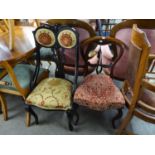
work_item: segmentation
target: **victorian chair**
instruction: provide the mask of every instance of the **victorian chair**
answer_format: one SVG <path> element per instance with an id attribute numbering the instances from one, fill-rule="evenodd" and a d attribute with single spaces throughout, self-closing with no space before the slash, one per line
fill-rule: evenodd
<path id="1" fill-rule="evenodd" d="M 30 91 L 30 85 L 33 75 L 35 71 L 35 66 L 26 64 L 18 64 L 20 63 L 31 57 L 34 52 L 34 49 L 32 49 L 32 50 L 25 54 L 19 57 L 8 60 L 0 61 L 0 71 L 1 69 L 0 76 L 0 101 L 3 114 L 4 118 L 4 120 L 7 120 L 8 118 L 8 114 L 7 105 L 5 99 L 4 94 L 11 94 L 15 95 L 20 96 L 25 100 L 26 97 Z M 48 77 L 48 71 L 42 68 L 41 67 L 38 78 L 37 83 L 42 79 Z"/>
<path id="2" fill-rule="evenodd" d="M 141 119 L 142 119 L 148 122 L 155 123 L 155 84 L 152 83 L 150 79 L 146 78 L 146 74 L 148 69 L 148 65 L 149 55 L 151 49 L 151 45 L 148 40 L 145 32 L 141 30 L 134 24 L 133 27 L 131 35 L 131 42 L 129 46 L 129 59 L 127 76 L 122 89 L 122 92 L 124 96 L 128 110 L 128 111 L 121 124 L 117 131 L 117 135 L 123 133 L 130 121 L 134 115 Z"/>
<path id="3" fill-rule="evenodd" d="M 85 68 L 85 75 L 87 75 L 84 80 L 79 86 L 75 92 L 74 97 L 74 101 L 77 105 L 81 105 L 88 108 L 92 110 L 102 111 L 113 108 L 118 110 L 118 114 L 113 118 L 112 123 L 113 127 L 115 127 L 115 120 L 116 120 L 121 117 L 122 113 L 122 108 L 124 107 L 125 103 L 124 97 L 118 87 L 114 84 L 112 80 L 113 74 L 113 69 L 121 57 L 123 53 L 123 47 L 124 45 L 122 41 L 109 37 L 105 38 L 100 36 L 98 36 L 87 39 L 81 43 L 81 48 L 83 59 L 85 60 L 86 66 L 91 66 L 96 67 L 96 70 L 97 74 L 90 74 L 89 76 L 88 67 Z M 107 65 L 102 64 L 102 57 L 101 52 L 102 51 L 98 52 L 98 61 L 95 65 L 89 62 L 89 58 L 90 48 L 95 47 L 97 46 L 95 45 L 99 45 L 101 46 L 105 45 L 110 46 L 114 45 L 118 47 L 119 50 L 117 56 L 113 62 Z M 111 67 L 111 71 L 110 76 L 106 75 L 102 72 L 102 67 Z"/>
<path id="4" fill-rule="evenodd" d="M 131 31 L 133 24 L 137 24 L 139 28 L 140 28 L 145 32 L 148 37 L 149 43 L 150 41 L 151 47 L 150 54 L 155 54 L 155 47 L 154 43 L 155 37 L 155 20 L 145 19 L 133 19 L 131 20 L 126 20 L 116 25 L 111 29 L 110 36 L 121 40 L 127 45 L 127 47 L 129 46 L 131 34 Z M 114 77 L 119 80 L 124 80 L 125 78 L 128 64 L 128 60 L 129 50 L 128 48 L 124 48 L 124 52 L 123 55 L 120 60 L 115 66 L 114 71 Z M 104 57 L 108 63 L 112 60 L 105 56 Z M 105 69 L 105 72 L 109 74 L 109 69 Z M 112 49 L 113 51 L 118 49 L 116 49 L 113 45 Z M 152 63 L 152 59 L 151 58 L 150 63 Z M 153 64 L 152 69 L 154 66 Z"/>
<path id="5" fill-rule="evenodd" d="M 50 48 L 52 52 L 51 54 L 51 58 L 56 64 L 56 77 L 52 77 L 42 80 L 28 96 L 26 99 L 26 125 L 30 127 L 31 119 L 31 114 L 33 115 L 35 119 L 35 123 L 38 124 L 38 117 L 36 113 L 34 111 L 32 107 L 35 106 L 42 109 L 47 110 L 53 110 L 66 111 L 68 119 L 68 123 L 69 127 L 70 130 L 74 130 L 73 129 L 72 123 L 74 114 L 78 117 L 78 116 L 75 110 L 75 114 L 74 111 L 72 101 L 72 97 L 75 90 L 76 89 L 78 72 L 79 44 L 79 37 L 80 37 L 77 31 L 71 26 L 65 26 L 57 25 L 57 21 L 56 24 L 52 25 L 46 24 L 39 27 L 38 27 L 34 33 L 35 41 L 36 41 L 37 61 L 37 67 L 40 60 L 40 51 L 42 47 L 46 48 Z M 65 78 L 64 71 L 64 57 L 63 57 L 66 51 L 65 49 L 70 49 L 75 53 L 74 72 L 75 70 L 74 77 L 74 81 L 73 83 Z"/>

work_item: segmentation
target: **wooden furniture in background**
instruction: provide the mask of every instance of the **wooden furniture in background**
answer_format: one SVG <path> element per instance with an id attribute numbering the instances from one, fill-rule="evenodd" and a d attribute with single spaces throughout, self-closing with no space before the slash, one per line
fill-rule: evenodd
<path id="1" fill-rule="evenodd" d="M 8 36 L 9 48 L 11 51 L 14 47 L 14 20 L 12 19 L 2 19 L 0 25 L 1 23 L 0 27 L 2 31 L 2 32 L 0 32 L 1 33 L 2 33 L 5 32 L 3 33 L 8 33 Z"/>
<path id="2" fill-rule="evenodd" d="M 154 54 L 155 56 L 155 43 L 154 45 L 155 39 L 155 20 L 153 19 L 133 19 L 129 20 L 126 20 L 118 24 L 113 27 L 110 33 L 110 36 L 121 40 L 128 46 L 129 46 L 131 34 L 131 32 L 133 24 L 137 24 L 137 26 L 143 30 L 146 34 L 151 45 L 151 47 L 150 54 Z M 116 65 L 114 71 L 114 76 L 116 79 L 123 80 L 125 79 L 128 63 L 129 48 L 124 48 L 124 53 L 120 60 Z M 116 50 L 118 50 L 114 47 L 113 47 L 112 51 Z M 106 58 L 106 57 L 104 58 L 108 60 L 106 61 L 111 61 Z M 107 72 L 108 74 L 108 70 L 104 70 Z"/>
<path id="3" fill-rule="evenodd" d="M 128 62 L 129 60 L 126 79 L 123 86 L 122 91 L 123 94 L 128 108 L 128 111 L 121 124 L 117 131 L 117 134 L 122 134 L 123 132 L 127 127 L 127 126 L 134 115 L 148 122 L 155 123 L 155 82 L 154 84 L 147 78 L 145 78 L 145 74 L 146 76 L 148 62 L 151 46 L 149 42 L 145 33 L 136 26 L 138 25 L 134 25 L 132 30 L 131 37 L 131 43 L 129 46 L 129 57 Z"/>
<path id="4" fill-rule="evenodd" d="M 96 36 L 96 34 L 92 27 L 87 23 L 81 20 L 73 19 L 51 19 L 47 21 L 48 24 L 53 25 L 57 24 L 61 26 L 66 26 L 66 25 L 74 27 L 77 31 L 79 35 L 79 43 L 80 43 L 84 40 L 90 37 Z M 65 59 L 64 66 L 64 72 L 67 74 L 74 75 L 75 69 L 74 62 L 75 64 L 75 53 L 71 51 L 73 50 L 71 49 L 66 49 L 64 55 Z M 79 66 L 78 71 L 79 75 L 83 75 L 85 71 L 84 72 L 85 64 L 85 63 L 81 55 L 80 48 L 79 51 Z M 91 67 L 89 68 L 89 72 L 91 72 L 95 69 L 92 67 Z"/>
<path id="5" fill-rule="evenodd" d="M 10 51 L 9 44 L 9 33 L 6 32 L 0 33 L 0 61 L 14 59 L 12 58 L 17 58 L 21 56 L 23 56 L 23 54 L 25 54 L 35 48 L 35 44 L 32 32 L 35 28 L 30 26 L 15 26 L 14 29 L 14 48 L 11 50 Z"/>

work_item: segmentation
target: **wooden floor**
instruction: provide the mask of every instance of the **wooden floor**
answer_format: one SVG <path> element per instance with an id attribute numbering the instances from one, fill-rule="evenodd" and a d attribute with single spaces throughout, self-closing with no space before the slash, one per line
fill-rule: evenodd
<path id="1" fill-rule="evenodd" d="M 15 26 L 15 39 L 14 41 L 15 45 L 13 50 L 11 51 L 10 52 L 9 45 L 9 39 L 8 32 L 1 32 L 0 35 L 0 61 L 5 60 L 16 57 L 20 56 L 25 53 L 31 50 L 35 47 L 35 44 L 33 35 L 32 31 L 36 28 L 35 27 L 29 26 Z"/>

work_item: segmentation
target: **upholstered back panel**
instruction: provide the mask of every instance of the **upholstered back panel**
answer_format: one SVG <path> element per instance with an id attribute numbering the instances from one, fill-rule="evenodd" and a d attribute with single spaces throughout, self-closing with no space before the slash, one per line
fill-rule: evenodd
<path id="1" fill-rule="evenodd" d="M 66 49 L 65 52 L 65 64 L 73 65 L 74 64 L 75 56 L 75 50 L 73 49 Z M 84 40 L 90 37 L 90 35 L 88 31 L 82 28 L 76 28 L 78 33 L 79 33 L 79 43 Z M 79 63 L 80 65 L 84 65 L 84 61 L 79 51 Z"/>
<path id="2" fill-rule="evenodd" d="M 155 29 L 142 29 L 146 34 L 149 41 L 151 45 L 150 53 L 154 53 L 155 55 Z"/>
<path id="3" fill-rule="evenodd" d="M 115 66 L 114 72 L 114 76 L 119 78 L 124 79 L 126 78 L 128 64 L 128 60 L 129 50 L 130 49 L 124 48 L 124 53 L 120 60 L 118 62 Z M 123 28 L 125 29 L 120 29 L 116 34 L 115 36 L 116 38 L 121 40 L 128 46 L 130 45 L 131 29 L 132 28 Z M 155 29 L 142 29 L 146 34 L 149 41 L 151 45 L 151 49 L 150 53 L 154 53 L 155 55 Z"/>
<path id="4" fill-rule="evenodd" d="M 126 75 L 127 68 L 128 64 L 128 60 L 127 62 L 128 58 L 129 48 L 124 48 L 124 52 L 121 58 L 117 63 L 115 66 L 114 71 L 114 76 L 120 78 L 125 78 L 124 75 Z M 116 33 L 115 39 L 116 38 L 121 40 L 128 46 L 130 43 L 131 33 L 131 29 L 122 29 L 120 30 Z"/>
<path id="5" fill-rule="evenodd" d="M 90 37 L 90 36 L 92 37 L 96 35 L 96 34 L 92 27 L 86 22 L 81 20 L 71 19 L 52 19 L 47 21 L 48 24 L 53 25 L 57 24 L 62 26 L 66 25 L 76 28 L 76 29 L 79 34 L 79 43 L 84 40 Z M 66 49 L 64 54 L 65 60 L 64 64 L 74 66 L 75 54 L 75 50 L 71 49 Z M 81 56 L 80 51 L 79 53 L 79 63 L 80 65 L 84 65 L 84 62 L 82 57 Z"/>
<path id="6" fill-rule="evenodd" d="M 127 71 L 126 78 L 129 82 L 131 87 L 133 88 L 135 81 L 136 76 L 139 66 L 141 56 L 141 52 L 142 50 L 132 43 L 130 43 L 129 46 L 129 51 L 128 60 L 128 64 L 127 68 L 128 67 Z"/>

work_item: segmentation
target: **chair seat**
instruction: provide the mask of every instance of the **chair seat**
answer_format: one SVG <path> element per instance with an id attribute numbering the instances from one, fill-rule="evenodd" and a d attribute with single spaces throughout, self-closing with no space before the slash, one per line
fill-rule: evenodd
<path id="1" fill-rule="evenodd" d="M 26 100 L 26 104 L 33 105 L 39 107 L 43 109 L 52 110 L 52 109 L 61 110 L 66 110 L 71 108 L 71 94 L 72 86 L 71 82 L 68 81 L 63 79 L 57 78 L 47 78 L 43 80 L 42 80 L 31 93 L 27 98 Z"/>
<path id="2" fill-rule="evenodd" d="M 74 95 L 74 102 L 79 104 L 90 108 L 91 109 L 100 111 L 105 110 L 111 108 L 120 108 L 124 106 L 125 105 L 125 101 L 123 96 L 119 89 L 115 86 L 112 80 L 109 76 L 102 74 L 98 74 L 100 75 L 90 75 L 85 78 L 83 82 L 77 89 Z"/>
<path id="3" fill-rule="evenodd" d="M 14 72 L 19 83 L 22 88 L 25 89 L 30 87 L 30 83 L 34 72 L 35 70 L 35 66 L 27 64 L 19 64 L 14 67 Z M 8 74 L 0 81 L 4 81 L 10 84 L 12 84 L 12 82 L 9 75 Z M 44 72 L 49 72 L 46 69 L 40 68 L 39 75 L 38 74 L 38 79 L 44 75 L 42 74 L 47 74 Z M 15 90 L 17 89 L 13 86 L 15 85 L 2 85 L 4 86 L 0 86 L 0 88 L 4 88 L 14 90 Z"/>

